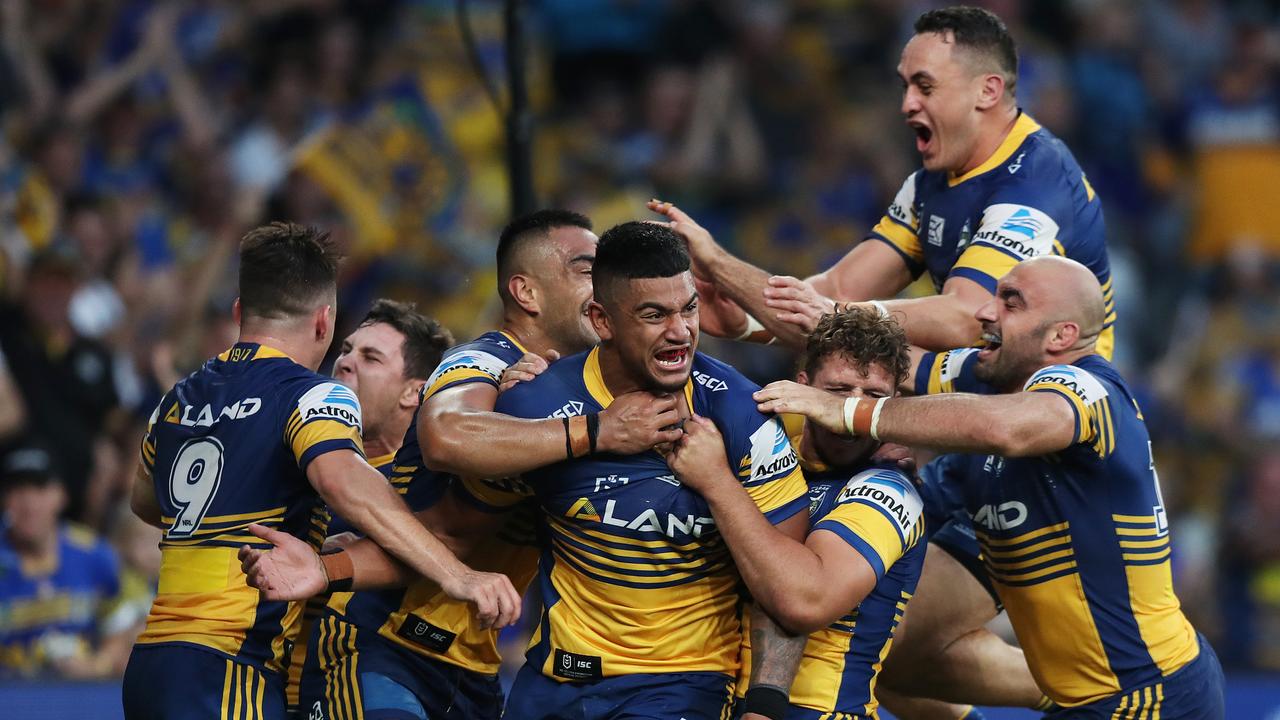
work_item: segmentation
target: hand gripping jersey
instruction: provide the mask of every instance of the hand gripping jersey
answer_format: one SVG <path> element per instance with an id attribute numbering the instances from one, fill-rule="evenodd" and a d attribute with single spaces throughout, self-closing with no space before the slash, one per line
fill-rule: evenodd
<path id="1" fill-rule="evenodd" d="M 938 292 L 950 277 L 967 277 L 994 294 L 997 281 L 1020 261 L 1049 253 L 1074 259 L 1093 271 L 1103 289 L 1107 316 L 1097 351 L 1108 359 L 1113 353 L 1115 308 L 1101 204 L 1066 145 L 1021 112 L 1008 136 L 987 161 L 962 176 L 919 169 L 906 180 L 885 216 L 873 229 L 869 237 L 889 244 L 902 255 L 914 277 L 927 270 Z"/>
<path id="2" fill-rule="evenodd" d="M 85 528 L 69 525 L 58 530 L 56 562 L 50 567 L 26 567 L 0 527 L 0 678 L 17 675 L 35 675 L 49 671 L 54 662 L 88 656 L 107 629 L 110 610 L 120 591 L 119 562 L 110 545 Z"/>
<path id="3" fill-rule="evenodd" d="M 361 633 L 374 633 L 381 639 L 413 653 L 488 675 L 496 673 L 502 661 L 497 649 L 497 631 L 478 628 L 469 604 L 451 599 L 433 582 L 420 578 L 406 588 L 335 594 L 328 603 L 329 611 L 318 627 L 321 669 L 337 667 L 347 655 Z M 494 331 L 446 351 L 424 389 L 423 402 L 441 390 L 470 383 L 484 383 L 497 388 L 502 372 L 521 357 L 526 350 L 510 335 Z M 507 574 L 517 589 L 523 591 L 536 572 L 537 554 L 533 536 L 534 514 L 529 510 L 511 518 L 504 530 L 473 552 L 470 563 L 474 569 Z M 417 435 L 416 413 L 393 464 L 391 482 L 404 492 L 406 501 L 415 512 L 433 506 L 450 486 L 454 476 L 426 469 Z"/>
<path id="4" fill-rule="evenodd" d="M 836 717 L 851 720 L 873 717 L 878 705 L 874 692 L 876 678 L 907 604 L 917 584 L 925 555 L 923 504 L 911 480 L 891 465 L 862 465 L 841 470 L 830 468 L 816 459 L 800 457 L 808 487 L 811 533 L 823 530 L 834 532 L 866 559 L 876 573 L 878 582 L 869 595 L 846 615 L 810 636 L 790 691 L 792 710 L 788 717 Z M 744 631 L 743 655 L 738 692 L 741 697 L 749 686 L 751 663 L 750 634 Z M 800 448 L 804 424 L 799 416 L 785 416 L 794 447 Z"/>
<path id="5" fill-rule="evenodd" d="M 304 539 L 317 549 L 325 539 L 324 509 L 305 475 L 307 464 L 323 453 L 342 450 L 362 453 L 359 401 L 350 389 L 302 367 L 274 348 L 241 342 L 183 380 L 164 396 L 151 419 L 142 446 L 143 469 L 151 475 L 166 526 L 158 591 L 138 645 L 174 643 L 197 646 L 267 671 L 280 672 L 297 631 L 302 604 L 262 601 L 257 590 L 247 585 L 236 556 L 239 546 L 270 548 L 247 531 L 248 524 L 259 523 Z"/>
<path id="6" fill-rule="evenodd" d="M 1076 419 L 1074 443 L 1063 451 L 1040 457 L 1008 458 L 992 455 L 964 455 L 962 499 L 974 525 L 986 568 L 1006 608 L 1033 675 L 1049 696 L 1063 706 L 1076 706 L 1161 681 L 1196 658 L 1199 653 L 1195 631 L 1183 615 L 1171 585 L 1169 529 L 1143 416 L 1125 382 L 1108 361 L 1094 354 L 1070 364 L 1040 369 L 1026 384 L 1025 391 L 1052 393 L 1071 405 Z M 917 383 L 928 390 L 990 392 L 972 378 L 977 350 L 963 349 L 923 358 Z"/>
<path id="7" fill-rule="evenodd" d="M 737 672 L 740 641 L 738 576 L 704 499 L 682 486 L 659 453 L 652 451 L 630 456 L 600 454 L 558 463 L 527 474 L 521 483 L 464 482 L 464 488 L 478 502 L 498 507 L 522 501 L 522 489 L 536 495 L 546 530 L 538 573 L 544 608 L 527 654 L 528 665 L 559 681 L 587 681 L 636 673 Z M 726 364 L 695 353 L 691 378 L 682 391 L 691 410 L 714 421 L 725 441 L 728 463 L 767 518 L 777 524 L 803 510 L 808 500 L 794 452 L 780 422 L 757 412 L 751 394 L 757 387 Z M 601 411 L 614 401 L 601 376 L 599 349 L 558 361 L 535 380 L 515 387 L 499 397 L 497 411 L 525 418 L 564 417 Z"/>

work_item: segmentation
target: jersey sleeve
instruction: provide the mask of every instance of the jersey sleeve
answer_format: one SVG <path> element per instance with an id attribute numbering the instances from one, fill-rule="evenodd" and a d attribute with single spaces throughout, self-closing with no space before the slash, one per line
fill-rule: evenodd
<path id="1" fill-rule="evenodd" d="M 962 277 L 972 280 L 994 294 L 998 280 L 1006 274 L 1019 262 L 1034 257 L 1051 254 L 1064 254 L 1059 239 L 1060 225 L 1044 210 L 1023 202 L 996 202 L 986 207 L 972 242 L 961 254 L 947 277 Z"/>
<path id="2" fill-rule="evenodd" d="M 321 382 L 309 388 L 297 400 L 285 423 L 284 440 L 293 453 L 300 469 L 304 470 L 312 460 L 325 453 L 338 450 L 351 450 L 363 456 L 361 409 L 356 394 L 346 386 L 333 382 Z"/>
<path id="3" fill-rule="evenodd" d="M 920 395 L 959 392 L 980 392 L 982 385 L 974 375 L 973 369 L 977 361 L 978 350 L 974 348 L 962 348 L 939 353 L 935 352 L 927 352 L 922 357 L 916 371 L 915 386 L 915 394 Z"/>
<path id="4" fill-rule="evenodd" d="M 446 352 L 441 361 L 426 383 L 423 397 L 425 399 L 446 388 L 476 382 L 488 384 L 496 389 L 499 385 L 502 372 L 520 356 L 516 350 L 514 357 L 504 357 L 507 353 L 501 352 L 500 348 L 477 342 L 472 342 L 455 347 Z"/>
<path id="5" fill-rule="evenodd" d="M 738 457 L 738 476 L 750 496 L 768 520 L 775 525 L 808 508 L 808 489 L 799 466 L 797 456 L 780 419 L 767 417 L 756 413 L 760 420 L 753 431 L 738 442 L 730 444 L 731 457 Z"/>
<path id="6" fill-rule="evenodd" d="M 1024 390 L 1030 392 L 1042 392 L 1055 394 L 1066 400 L 1072 408 L 1075 417 L 1073 444 L 1090 444 L 1101 458 L 1105 458 L 1114 451 L 1116 444 L 1109 394 L 1104 383 L 1084 369 L 1071 365 L 1054 365 L 1039 370 L 1026 383 Z"/>
<path id="7" fill-rule="evenodd" d="M 894 563 L 921 540 L 924 533 L 923 502 L 908 479 L 896 471 L 880 469 L 864 471 L 850 480 L 840 493 L 832 510 L 816 523 L 812 531 L 825 530 L 834 533 L 866 559 L 880 580 Z"/>
<path id="8" fill-rule="evenodd" d="M 919 239 L 919 220 L 915 212 L 915 198 L 918 173 L 913 173 L 904 183 L 886 213 L 870 232 L 868 237 L 886 243 L 901 255 L 913 277 L 919 276 L 925 268 L 924 261 L 924 251 Z"/>
<path id="9" fill-rule="evenodd" d="M 153 411 L 147 423 L 145 432 L 140 447 L 140 453 L 141 469 L 149 479 L 153 474 L 156 456 L 156 447 L 155 426 L 159 418 L 160 411 L 169 396 L 165 395 Z"/>

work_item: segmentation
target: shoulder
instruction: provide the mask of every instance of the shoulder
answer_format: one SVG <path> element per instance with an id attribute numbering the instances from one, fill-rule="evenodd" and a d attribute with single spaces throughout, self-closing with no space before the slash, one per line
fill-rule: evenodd
<path id="1" fill-rule="evenodd" d="M 728 440 L 741 442 L 749 436 L 755 444 L 758 434 L 762 440 L 772 441 L 775 434 L 780 433 L 785 440 L 786 434 L 781 422 L 764 415 L 757 410 L 757 404 L 752 395 L 761 387 L 728 364 L 699 352 L 694 359 L 691 378 L 695 385 L 694 394 L 696 410 L 714 421 Z"/>
<path id="2" fill-rule="evenodd" d="M 1112 378 L 1108 378 L 1110 367 L 1105 360 L 1098 358 L 1099 363 L 1086 362 L 1084 366 L 1080 364 L 1063 364 L 1044 367 L 1032 375 L 1024 385 L 1024 391 L 1053 391 L 1074 396 L 1087 407 L 1109 396 L 1108 384 Z"/>
<path id="3" fill-rule="evenodd" d="M 910 534 L 923 515 L 924 503 L 913 482 L 898 469 L 887 466 L 876 466 L 857 473 L 847 482 L 836 497 L 834 503 L 836 507 L 849 504 L 868 505 L 881 512 L 894 522 L 905 536 Z"/>
<path id="4" fill-rule="evenodd" d="M 523 353 L 512 343 L 499 333 L 487 333 L 474 340 L 457 345 L 445 351 L 442 356 L 442 360 L 426 383 L 429 388 L 444 375 L 461 371 L 479 371 L 497 381 L 505 369 L 519 359 Z"/>
<path id="5" fill-rule="evenodd" d="M 528 418 L 538 418 L 555 416 L 563 409 L 563 416 L 583 414 L 586 393 L 583 381 L 583 370 L 588 353 L 581 353 L 555 361 L 542 374 L 530 381 L 517 384 L 499 395 L 495 405 L 495 411 L 509 415 Z"/>

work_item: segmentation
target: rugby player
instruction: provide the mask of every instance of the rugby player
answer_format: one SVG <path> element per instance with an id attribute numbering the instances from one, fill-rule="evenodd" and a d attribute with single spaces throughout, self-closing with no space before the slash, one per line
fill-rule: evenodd
<path id="1" fill-rule="evenodd" d="M 757 627 L 755 613 L 744 643 L 739 692 L 746 691 L 742 709 L 769 717 L 799 719 L 875 717 L 877 702 L 873 692 L 880 665 L 892 642 L 894 631 L 918 580 L 924 558 L 923 503 L 910 478 L 892 464 L 875 463 L 871 457 L 879 443 L 867 437 L 850 438 L 812 423 L 797 423 L 793 435 L 809 490 L 811 531 L 802 544 L 791 540 L 766 523 L 726 464 L 723 443 L 714 425 L 700 417 L 685 423 L 686 434 L 676 445 L 668 460 L 680 481 L 703 495 L 756 602 L 789 631 L 810 635 L 797 664 L 779 677 L 762 678 L 751 673 L 752 645 L 765 641 L 780 653 L 786 642 L 771 626 Z M 809 339 L 796 381 L 845 397 L 890 398 L 907 378 L 910 360 L 905 335 L 895 322 L 871 310 L 857 308 L 824 316 Z"/>
<path id="2" fill-rule="evenodd" d="M 612 229 L 601 238 L 595 262 L 590 320 L 602 343 L 595 349 L 559 360 L 535 379 L 501 394 L 494 409 L 522 418 L 555 418 L 562 426 L 562 461 L 525 474 L 518 484 L 463 480 L 454 486 L 472 502 L 497 510 L 521 503 L 530 492 L 538 504 L 547 535 L 540 542 L 539 584 L 545 608 L 503 717 L 610 718 L 721 718 L 729 710 L 739 655 L 738 576 L 703 499 L 681 485 L 658 452 L 591 454 L 596 419 L 632 391 L 653 393 L 676 401 L 669 425 L 696 412 L 717 422 L 726 439 L 728 461 L 762 513 L 786 534 L 799 539 L 807 530 L 805 486 L 781 422 L 758 414 L 747 396 L 754 386 L 732 368 L 697 353 L 698 300 L 683 245 L 668 228 L 634 221 Z M 251 582 L 270 588 L 288 574 L 310 588 L 322 584 L 322 569 L 303 545 L 285 536 L 279 548 L 268 556 L 250 552 Z M 365 582 L 393 580 L 393 566 L 370 553 L 358 559 L 355 576 Z M 278 553 L 275 563 L 263 564 L 260 559 Z M 675 427 L 667 443 L 682 435 Z"/>
<path id="3" fill-rule="evenodd" d="M 362 411 L 362 443 L 369 464 L 385 476 L 403 497 L 408 490 L 412 475 L 403 471 L 393 474 L 393 460 L 417 409 L 423 386 L 445 351 L 454 342 L 451 334 L 436 321 L 417 312 L 413 305 L 382 298 L 375 301 L 356 329 L 343 341 L 333 367 L 333 377 L 355 392 Z M 297 708 L 300 680 L 314 623 L 329 597 L 315 597 L 306 604 L 298 637 L 291 654 L 286 692 L 290 714 Z M 329 543 L 355 530 L 346 520 L 327 511 Z"/>
<path id="4" fill-rule="evenodd" d="M 983 328 L 983 348 L 919 354 L 915 385 L 945 394 L 914 398 L 848 398 L 790 382 L 773 383 L 756 394 L 761 412 L 798 412 L 829 430 L 948 452 L 970 453 L 956 491 L 977 532 L 986 571 L 997 589 L 1036 681 L 1060 707 L 1046 718 L 1148 718 L 1213 720 L 1223 718 L 1223 674 L 1211 647 L 1187 621 L 1172 590 L 1169 529 L 1144 418 L 1126 382 L 1095 349 L 1107 315 L 1103 292 L 1089 268 L 1066 258 L 1043 257 L 1024 261 L 999 281 L 995 297 L 975 313 Z"/>
<path id="5" fill-rule="evenodd" d="M 553 208 L 517 218 L 502 231 L 497 253 L 500 298 L 504 307 L 502 328 L 448 350 L 428 381 L 420 411 L 412 421 L 394 463 L 393 482 L 409 477 L 406 499 L 426 525 L 459 541 L 469 541 L 469 559 L 478 566 L 506 573 L 521 592 L 533 577 L 538 557 L 532 530 L 536 508 L 524 507 L 504 517 L 505 527 L 494 527 L 493 515 L 447 491 L 453 476 L 427 467 L 434 463 L 514 474 L 530 468 L 540 457 L 565 458 L 564 426 L 561 419 L 523 420 L 492 412 L 502 369 L 528 351 L 548 355 L 586 350 L 598 340 L 584 313 L 592 295 L 591 272 L 597 240 L 587 217 Z M 356 589 L 398 584 L 400 588 L 334 594 L 319 624 L 303 675 L 302 711 L 321 717 L 365 716 L 498 718 L 504 701 L 496 675 L 500 662 L 495 631 L 474 623 L 466 605 L 452 600 L 434 583 L 407 572 L 395 582 L 372 582 L 360 569 L 355 579 Z M 601 416 L 597 450 L 628 454 L 677 437 L 680 431 L 661 429 L 675 422 L 674 401 L 635 392 L 622 397 Z M 361 570 L 360 555 L 380 550 L 366 541 L 347 548 Z"/>
<path id="6" fill-rule="evenodd" d="M 1062 254 L 1089 266 L 1104 289 L 1106 317 L 1096 348 L 1105 359 L 1112 356 L 1115 313 L 1101 204 L 1067 147 L 1016 106 L 1017 54 L 1013 40 L 999 18 L 984 9 L 953 7 L 926 12 L 918 18 L 897 70 L 904 89 L 901 109 L 915 136 L 923 167 L 907 178 L 881 222 L 834 266 L 804 281 L 770 275 L 728 254 L 687 215 L 666 203 L 651 203 L 687 240 L 707 298 L 704 329 L 733 337 L 771 338 L 799 347 L 818 318 L 840 302 L 869 301 L 901 322 L 912 344 L 937 351 L 973 345 L 980 334 L 973 312 L 990 298 L 998 279 L 1022 258 Z M 984 628 L 1000 609 L 985 576 L 970 525 L 958 519 L 932 531 L 923 577 L 882 678 L 882 688 L 923 695 L 961 695 L 985 704 L 1035 706 L 1038 692 L 1026 671 L 1016 671 L 1012 650 Z M 919 299 L 889 300 L 926 270 L 939 294 Z M 986 672 L 972 658 L 998 663 L 1009 672 Z M 722 294 L 739 305 L 711 301 Z"/>
<path id="7" fill-rule="evenodd" d="M 321 500 L 418 572 L 438 579 L 451 595 L 475 603 L 482 623 L 508 625 L 519 616 L 519 596 L 504 575 L 471 571 L 418 522 L 392 487 L 362 456 L 360 404 L 352 390 L 315 372 L 331 342 L 334 325 L 337 258 L 325 234 L 293 224 L 275 223 L 248 232 L 240 247 L 239 296 L 232 311 L 241 330 L 238 343 L 166 392 L 152 416 L 142 443 L 142 466 L 132 493 L 132 506 L 139 517 L 165 530 L 158 593 L 126 669 L 123 692 L 127 718 L 211 718 L 236 713 L 279 718 L 285 712 L 284 665 L 296 635 L 301 605 L 269 601 L 247 584 L 235 561 L 236 548 L 246 543 L 268 548 L 247 531 L 251 522 L 266 525 L 318 547 L 324 536 Z"/>

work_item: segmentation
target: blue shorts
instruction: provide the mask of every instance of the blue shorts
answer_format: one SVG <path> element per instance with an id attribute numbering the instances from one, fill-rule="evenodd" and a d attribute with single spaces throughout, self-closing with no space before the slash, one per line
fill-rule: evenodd
<path id="1" fill-rule="evenodd" d="M 502 715 L 503 696 L 498 677 L 469 670 L 412 652 L 385 639 L 374 632 L 346 622 L 327 611 L 314 625 L 301 678 L 298 717 L 332 719 L 362 717 L 366 720 L 496 720 Z"/>
<path id="2" fill-rule="evenodd" d="M 191 644 L 134 645 L 123 679 L 123 707 L 126 720 L 208 720 L 213 717 L 231 720 L 279 720 L 285 717 L 284 681 L 277 673 L 267 672 L 253 666 L 232 660 L 213 649 L 202 649 Z"/>
<path id="3" fill-rule="evenodd" d="M 547 677 L 527 663 L 520 671 L 511 690 L 504 720 L 605 720 L 723 720 L 729 717 L 733 705 L 734 679 L 727 674 L 710 672 L 639 674 L 609 677 L 593 682 L 561 682 Z"/>
<path id="4" fill-rule="evenodd" d="M 1199 656 L 1183 667 L 1156 683 L 1122 692 L 1108 698 L 1081 706 L 1057 710 L 1044 715 L 1045 720 L 1109 720 L 1113 718 L 1159 718 L 1163 720 L 1225 720 L 1224 675 L 1215 652 L 1206 640 L 1199 636 Z"/>

